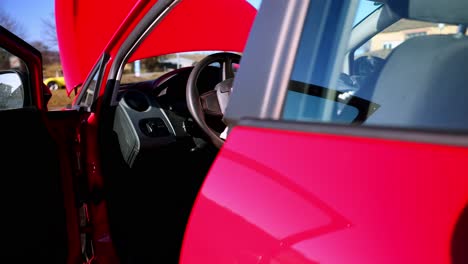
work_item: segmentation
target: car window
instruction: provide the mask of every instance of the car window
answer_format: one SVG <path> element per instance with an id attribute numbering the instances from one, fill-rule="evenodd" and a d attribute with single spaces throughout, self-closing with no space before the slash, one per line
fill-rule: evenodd
<path id="1" fill-rule="evenodd" d="M 371 57 L 385 60 L 391 52 L 392 50 L 396 48 L 404 42 L 412 38 L 430 35 L 455 35 L 458 31 L 458 26 L 449 24 L 435 23 L 413 20 L 405 19 L 401 19 L 370 39 L 369 41 L 359 47 L 354 53 L 354 59 L 356 60 L 362 57 Z M 353 65 L 356 67 L 361 65 Z"/>
<path id="2" fill-rule="evenodd" d="M 377 34 L 364 44 L 353 49 L 350 59 L 345 55 L 340 61 L 334 61 L 338 53 L 347 54 L 348 45 L 341 45 L 341 50 L 331 53 L 329 45 L 325 45 L 315 54 L 310 53 L 312 36 L 308 30 L 312 20 L 307 21 L 300 42 L 282 114 L 282 119 L 307 122 L 341 123 L 359 125 L 397 127 L 436 130 L 468 130 L 468 125 L 464 121 L 459 97 L 465 94 L 460 81 L 466 73 L 458 72 L 457 67 L 450 69 L 443 65 L 450 66 L 454 63 L 463 63 L 461 57 L 452 57 L 453 52 L 458 51 L 464 45 L 466 28 L 456 25 L 434 23 L 405 19 L 401 19 Z M 358 15 L 366 17 L 382 5 L 377 2 L 375 7 L 372 1 L 361 0 L 354 22 L 359 21 Z M 439 56 L 435 53 L 435 49 L 443 49 L 448 45 L 452 45 L 454 49 Z M 333 32 L 327 32 L 326 41 L 333 41 Z M 348 42 L 352 30 L 346 31 L 347 35 L 342 38 Z M 367 5 L 367 12 L 362 11 L 363 2 Z M 348 68 L 350 72 L 342 72 L 342 68 Z M 395 54 L 392 59 L 392 64 L 387 61 Z M 358 23 L 367 23 L 365 19 Z"/>
<path id="3" fill-rule="evenodd" d="M 99 93 L 99 89 L 100 81 L 102 78 L 102 72 L 109 58 L 108 54 L 104 53 L 101 57 L 99 62 L 95 65 L 93 69 L 83 85 L 82 85 L 80 90 L 76 99 L 76 105 L 88 111 L 93 111 L 93 107 L 97 97 Z"/>
<path id="4" fill-rule="evenodd" d="M 356 15 L 354 20 L 353 25 L 354 26 L 358 24 L 366 18 L 376 10 L 382 6 L 382 3 L 370 1 L 360 1 L 358 7 Z"/>
<path id="5" fill-rule="evenodd" d="M 93 75 L 92 79 L 90 81 L 83 91 L 83 97 L 80 103 L 80 106 L 83 107 L 88 108 L 92 106 L 96 89 L 98 77 L 99 77 L 99 71 L 96 71 Z"/>
<path id="6" fill-rule="evenodd" d="M 22 108 L 28 104 L 25 101 L 25 97 L 23 85 L 24 85 L 26 81 L 25 76 L 27 76 L 27 68 L 25 63 L 19 58 L 13 54 L 4 49 L 0 48 L 0 110 L 15 109 Z"/>

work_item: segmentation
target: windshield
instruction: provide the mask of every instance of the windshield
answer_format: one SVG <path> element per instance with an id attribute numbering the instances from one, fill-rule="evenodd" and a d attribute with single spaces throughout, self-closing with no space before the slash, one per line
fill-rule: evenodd
<path id="1" fill-rule="evenodd" d="M 178 69 L 194 66 L 200 61 L 209 55 L 216 53 L 222 52 L 224 51 L 195 51 L 191 52 L 185 52 L 175 53 L 152 57 L 130 62 L 125 65 L 121 81 L 122 84 L 139 82 L 157 79 L 165 74 Z M 239 64 L 233 62 L 233 72 L 236 73 Z M 217 67 L 221 67 L 218 62 L 210 64 L 210 66 Z M 242 52 L 237 54 L 242 55 Z"/>

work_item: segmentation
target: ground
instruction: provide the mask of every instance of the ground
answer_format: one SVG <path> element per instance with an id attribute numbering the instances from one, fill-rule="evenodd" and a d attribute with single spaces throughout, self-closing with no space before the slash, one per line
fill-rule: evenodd
<path id="1" fill-rule="evenodd" d="M 68 105 L 71 104 L 74 96 L 74 91 L 69 98 L 66 91 L 66 89 L 59 89 L 57 90 L 50 91 L 52 92 L 52 97 L 49 102 L 48 105 L 48 109 L 51 111 L 61 110 L 62 109 Z"/>
<path id="2" fill-rule="evenodd" d="M 59 89 L 57 90 L 52 90 L 52 97 L 48 104 L 48 109 L 51 111 L 57 111 L 62 109 L 71 104 L 75 95 L 73 91 L 71 93 L 70 98 L 67 94 L 66 89 Z M 166 72 L 155 72 L 153 73 L 144 73 L 141 77 L 137 77 L 132 74 L 127 74 L 122 77 L 122 83 L 129 83 L 142 81 L 147 80 L 155 79 L 160 76 Z"/>

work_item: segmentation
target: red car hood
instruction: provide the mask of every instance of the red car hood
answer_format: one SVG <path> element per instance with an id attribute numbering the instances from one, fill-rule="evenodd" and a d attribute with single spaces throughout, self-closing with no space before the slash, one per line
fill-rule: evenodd
<path id="1" fill-rule="evenodd" d="M 209 50 L 242 51 L 257 10 L 245 0 L 182 0 L 154 30 L 134 54 L 131 60 L 178 52 Z M 133 19 L 132 12 L 140 11 L 132 8 L 138 4 L 153 4 L 156 0 L 102 0 L 98 1 L 90 0 L 56 0 L 55 9 L 58 38 L 61 59 L 68 92 L 75 86 L 83 82 L 104 50 L 110 51 L 117 42 L 115 33 L 124 22 Z"/>

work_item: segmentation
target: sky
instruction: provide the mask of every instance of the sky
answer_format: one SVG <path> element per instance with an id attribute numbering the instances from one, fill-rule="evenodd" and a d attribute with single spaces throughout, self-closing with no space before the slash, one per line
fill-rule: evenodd
<path id="1" fill-rule="evenodd" d="M 31 41 L 41 41 L 45 40 L 44 34 L 43 19 L 49 19 L 52 13 L 54 13 L 54 6 L 55 0 L 0 0 L 0 9 L 7 13 L 11 16 L 19 18 L 26 34 L 26 40 L 30 42 Z M 262 0 L 247 0 L 254 6 L 258 8 Z"/>
<path id="2" fill-rule="evenodd" d="M 42 19 L 49 19 L 54 11 L 54 0 L 0 0 L 0 9 L 7 13 L 14 18 L 17 17 L 25 32 L 25 37 L 27 42 L 36 41 L 45 41 L 44 30 Z"/>
<path id="3" fill-rule="evenodd" d="M 356 24 L 362 20 L 379 7 L 379 5 L 375 5 L 374 2 L 368 1 L 363 1 L 361 0 L 359 3 L 358 10 L 357 8 L 354 24 Z"/>
<path id="4" fill-rule="evenodd" d="M 47 39 L 44 35 L 44 25 L 42 21 L 44 19 L 49 19 L 54 12 L 54 6 L 55 0 L 0 0 L 0 9 L 7 13 L 13 17 L 17 17 L 21 24 L 25 32 L 25 37 L 27 42 L 36 41 L 44 41 Z M 369 13 L 371 9 L 375 9 L 371 2 L 364 1 L 367 2 L 360 6 L 356 19 L 358 21 L 362 19 L 364 15 Z M 257 8 L 260 6 L 262 0 L 246 0 Z"/>
<path id="5" fill-rule="evenodd" d="M 260 5 L 262 0 L 246 0 L 249 2 L 256 8 L 258 9 Z"/>

